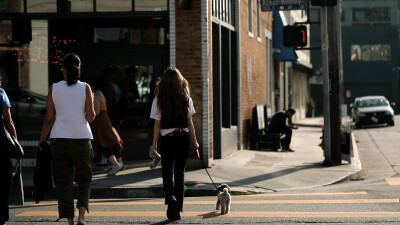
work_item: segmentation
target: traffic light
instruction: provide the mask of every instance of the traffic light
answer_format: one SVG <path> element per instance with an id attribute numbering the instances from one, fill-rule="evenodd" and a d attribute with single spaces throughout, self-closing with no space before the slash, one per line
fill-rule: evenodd
<path id="1" fill-rule="evenodd" d="M 305 26 L 284 26 L 283 31 L 283 42 L 284 46 L 289 47 L 303 47 L 307 45 L 307 27 Z"/>
<path id="2" fill-rule="evenodd" d="M 311 0 L 311 4 L 314 6 L 336 6 L 337 4 L 337 0 Z"/>

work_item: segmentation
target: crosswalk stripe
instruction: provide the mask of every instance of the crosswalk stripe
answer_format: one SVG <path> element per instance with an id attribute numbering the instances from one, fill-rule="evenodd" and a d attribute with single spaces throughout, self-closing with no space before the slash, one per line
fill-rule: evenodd
<path id="1" fill-rule="evenodd" d="M 400 186 L 400 178 L 386 178 L 386 181 L 389 185 L 394 186 Z"/>
<path id="2" fill-rule="evenodd" d="M 277 193 L 258 194 L 254 195 L 240 195 L 238 196 L 255 197 L 273 197 L 278 196 L 276 197 L 291 196 L 325 196 L 344 195 L 365 195 L 368 193 L 364 192 L 335 192 L 331 193 L 327 192 L 328 193 L 281 193 L 283 194 Z"/>
<path id="3" fill-rule="evenodd" d="M 267 218 L 271 217 L 278 218 L 348 218 L 400 218 L 400 212 L 285 212 L 277 211 L 257 212 L 253 211 L 247 212 L 242 212 L 232 211 L 227 214 L 223 215 L 216 211 L 210 212 L 185 212 L 180 215 L 183 217 L 194 217 L 209 218 L 218 216 L 227 217 L 237 217 L 244 218 L 242 217 L 261 218 Z M 92 211 L 85 216 L 89 217 L 156 217 L 165 217 L 166 215 L 164 211 L 108 211 L 104 212 L 96 211 Z M 58 211 L 32 211 L 30 212 L 25 212 L 15 215 L 18 217 L 41 216 L 45 216 L 58 217 Z M 78 215 L 78 212 L 75 213 Z"/>
<path id="4" fill-rule="evenodd" d="M 368 193 L 364 192 L 335 192 L 331 193 L 327 192 L 329 193 L 289 193 L 285 194 L 277 193 L 259 194 L 253 195 L 236 195 L 232 197 L 275 197 L 296 196 L 325 196 L 346 195 L 365 195 Z M 128 198 L 115 198 L 111 199 L 90 199 L 90 204 L 93 204 L 97 202 L 100 202 L 107 201 L 105 202 L 123 201 L 125 202 L 131 200 Z M 56 201 L 54 204 L 54 202 L 52 203 L 42 203 L 34 204 L 38 206 L 49 205 L 57 205 Z M 203 198 L 205 197 L 185 197 L 186 200 Z M 132 202 L 137 201 L 137 199 L 132 199 L 131 198 Z M 206 196 L 209 197 L 211 196 Z M 162 204 L 164 203 L 159 203 Z"/>
<path id="5" fill-rule="evenodd" d="M 311 199 L 305 200 L 241 200 L 235 201 L 233 197 L 232 202 L 235 204 L 356 204 L 358 203 L 362 204 L 385 203 L 399 203 L 399 198 L 387 199 L 327 199 L 309 200 Z M 160 201 L 161 202 L 142 202 L 135 201 L 131 202 L 91 202 L 90 204 L 91 206 L 114 205 L 164 205 L 164 202 Z M 215 204 L 217 201 L 185 201 L 184 204 L 187 205 L 204 205 Z M 35 206 L 46 206 L 57 205 L 57 203 L 42 203 L 38 204 L 35 204 Z"/>

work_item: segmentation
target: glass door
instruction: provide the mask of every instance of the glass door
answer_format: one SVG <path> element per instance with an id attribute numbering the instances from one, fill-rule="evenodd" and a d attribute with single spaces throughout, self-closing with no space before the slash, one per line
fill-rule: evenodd
<path id="1" fill-rule="evenodd" d="M 157 77 L 161 76 L 162 72 L 161 60 L 150 59 L 149 57 L 139 57 L 120 56 L 118 57 L 109 57 L 102 60 L 97 60 L 96 64 L 102 66 L 97 66 L 97 72 L 103 79 L 105 85 L 110 82 L 117 86 L 120 92 L 120 99 L 124 102 L 124 107 L 116 109 L 122 111 L 119 129 L 119 133 L 124 142 L 125 151 L 124 153 L 124 160 L 131 161 L 129 160 L 148 159 L 148 150 L 152 143 L 154 122 L 150 117 L 151 106 L 154 96 L 154 88 Z"/>

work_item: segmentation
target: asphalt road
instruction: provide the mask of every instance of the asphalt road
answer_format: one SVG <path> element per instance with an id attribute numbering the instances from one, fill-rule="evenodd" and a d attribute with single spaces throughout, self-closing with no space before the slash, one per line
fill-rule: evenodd
<path id="1" fill-rule="evenodd" d="M 166 207 L 163 203 L 163 199 L 158 198 L 146 199 L 92 199 L 90 212 L 87 216 L 88 224 L 225 224 L 360 224 L 400 224 L 400 206 L 399 202 L 400 184 L 400 176 L 397 172 L 400 168 L 400 145 L 399 141 L 400 125 L 400 117 L 396 117 L 396 125 L 392 127 L 366 127 L 355 131 L 358 149 L 365 173 L 365 179 L 346 182 L 329 186 L 298 191 L 292 191 L 245 196 L 233 196 L 231 210 L 228 214 L 222 216 L 215 209 L 216 196 L 204 197 L 185 198 L 184 212 L 181 221 L 174 222 L 166 220 L 165 212 Z M 38 205 L 28 201 L 23 207 L 12 206 L 10 211 L 13 216 L 8 224 L 67 224 L 65 219 L 55 222 L 58 215 L 56 201 L 45 201 Z"/>

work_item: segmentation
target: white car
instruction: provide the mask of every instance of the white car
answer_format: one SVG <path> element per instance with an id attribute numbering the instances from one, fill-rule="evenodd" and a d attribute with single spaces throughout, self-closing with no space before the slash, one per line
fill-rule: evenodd
<path id="1" fill-rule="evenodd" d="M 391 103 L 383 96 L 365 96 L 356 98 L 355 103 L 350 105 L 352 112 L 352 116 L 354 123 L 355 121 L 356 128 L 361 128 L 362 125 L 373 124 L 382 124 L 386 123 L 389 126 L 394 126 L 394 112 L 392 107 L 396 103 Z"/>

